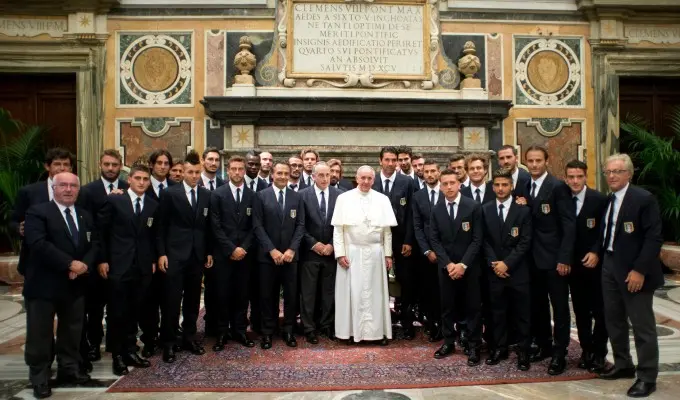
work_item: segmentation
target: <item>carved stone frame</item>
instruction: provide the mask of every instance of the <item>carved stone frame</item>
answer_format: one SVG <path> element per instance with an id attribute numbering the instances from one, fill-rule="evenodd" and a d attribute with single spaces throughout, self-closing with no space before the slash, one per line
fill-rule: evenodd
<path id="1" fill-rule="evenodd" d="M 76 74 L 77 142 L 78 175 L 84 183 L 95 179 L 99 174 L 99 156 L 103 150 L 103 105 L 105 70 L 105 38 L 88 41 L 63 41 L 59 40 L 41 41 L 0 41 L 0 72 L 25 73 L 58 73 L 71 72 Z"/>

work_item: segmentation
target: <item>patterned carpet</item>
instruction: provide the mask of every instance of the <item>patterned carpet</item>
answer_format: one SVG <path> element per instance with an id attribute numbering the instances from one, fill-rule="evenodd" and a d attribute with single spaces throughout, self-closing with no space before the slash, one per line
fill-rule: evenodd
<path id="1" fill-rule="evenodd" d="M 416 388 L 534 382 L 564 380 L 592 379 L 594 375 L 576 368 L 580 351 L 577 343 L 572 341 L 569 349 L 568 370 L 562 375 L 554 377 L 547 375 L 548 360 L 533 365 L 529 372 L 516 371 L 516 355 L 511 355 L 510 359 L 496 366 L 488 366 L 483 363 L 475 368 L 466 366 L 467 357 L 457 348 L 455 355 L 443 360 L 435 360 L 432 355 L 441 343 L 430 344 L 419 334 L 414 341 L 394 340 L 386 347 L 370 344 L 349 346 L 343 342 L 332 342 L 323 338 L 318 345 L 310 345 L 302 338 L 298 338 L 298 348 L 288 348 L 282 340 L 275 338 L 272 349 L 262 351 L 257 340 L 255 348 L 249 349 L 231 341 L 222 353 L 214 353 L 211 349 L 213 340 L 207 340 L 205 346 L 207 353 L 202 356 L 194 356 L 187 352 L 177 353 L 177 360 L 172 364 L 163 363 L 160 355 L 152 357 L 152 368 L 134 370 L 110 387 L 109 392 L 155 392 L 194 391 L 237 392 L 320 391 L 365 389 Z"/>

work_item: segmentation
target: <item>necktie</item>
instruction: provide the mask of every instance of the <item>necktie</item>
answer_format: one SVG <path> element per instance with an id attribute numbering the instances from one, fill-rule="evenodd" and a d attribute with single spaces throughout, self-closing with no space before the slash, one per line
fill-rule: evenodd
<path id="1" fill-rule="evenodd" d="M 455 216 L 454 209 L 455 202 L 451 202 L 450 204 L 449 202 L 449 214 L 451 222 L 452 224 L 455 220 Z"/>
<path id="2" fill-rule="evenodd" d="M 250 185 L 250 189 L 253 191 L 255 191 L 255 186 L 254 188 L 255 180 L 251 180 Z"/>
<path id="3" fill-rule="evenodd" d="M 284 205 L 283 190 L 279 190 L 278 201 L 279 206 L 283 211 Z"/>
<path id="4" fill-rule="evenodd" d="M 574 214 L 578 216 L 578 197 L 576 196 L 574 196 L 572 197 L 573 201 L 573 208 Z"/>
<path id="5" fill-rule="evenodd" d="M 435 190 L 433 189 L 431 190 L 430 201 L 432 206 L 436 205 L 435 204 Z"/>
<path id="6" fill-rule="evenodd" d="M 241 189 L 239 188 L 237 188 L 236 195 L 236 202 L 237 210 L 240 206 L 241 199 L 241 195 L 240 193 Z"/>
<path id="7" fill-rule="evenodd" d="M 608 250 L 611 238 L 612 232 L 612 228 L 614 219 L 616 196 L 612 194 L 610 197 L 609 205 L 610 203 L 609 213 L 607 221 L 607 225 L 606 229 L 604 242 L 605 250 Z M 612 250 L 613 248 L 613 242 L 612 244 Z"/>
<path id="8" fill-rule="evenodd" d="M 504 219 L 503 212 L 504 206 L 503 204 L 499 204 L 498 208 L 499 210 L 498 214 L 500 222 L 501 230 L 504 224 Z"/>
<path id="9" fill-rule="evenodd" d="M 308 176 L 307 181 L 307 186 L 311 186 L 311 176 Z"/>
<path id="10" fill-rule="evenodd" d="M 388 179 L 385 180 L 384 189 L 384 194 L 389 196 L 390 192 L 390 188 L 389 183 L 390 185 L 390 180 Z"/>
<path id="11" fill-rule="evenodd" d="M 478 187 L 475 191 L 476 195 L 475 200 L 479 203 L 481 204 L 482 202 L 481 198 L 480 193 L 481 192 L 479 188 Z"/>
<path id="12" fill-rule="evenodd" d="M 163 182 L 162 184 L 161 182 L 158 186 L 159 192 L 163 190 L 164 188 Z"/>
<path id="13" fill-rule="evenodd" d="M 197 205 L 196 198 L 196 194 L 194 189 L 193 188 L 190 190 L 191 202 L 191 206 L 194 211 L 196 211 Z"/>
<path id="14" fill-rule="evenodd" d="M 297 184 L 291 184 L 289 185 L 290 189 L 292 189 L 294 192 L 297 187 Z"/>
<path id="15" fill-rule="evenodd" d="M 536 190 L 537 186 L 536 182 L 533 182 L 532 185 L 532 190 L 530 195 L 532 199 L 535 199 L 536 195 Z"/>
<path id="16" fill-rule="evenodd" d="M 325 221 L 326 219 L 326 203 L 324 191 L 321 191 L 320 210 L 321 215 L 323 220 Z"/>
<path id="17" fill-rule="evenodd" d="M 72 240 L 76 246 L 78 246 L 79 238 L 79 233 L 74 220 L 71 213 L 71 209 L 67 207 L 64 211 L 66 215 L 67 224 L 71 235 Z"/>
<path id="18" fill-rule="evenodd" d="M 136 216 L 140 216 L 141 212 L 141 198 L 138 197 L 136 200 L 135 209 L 135 214 Z"/>
<path id="19" fill-rule="evenodd" d="M 214 182 L 215 181 L 211 180 L 209 182 L 210 187 L 210 191 L 213 191 L 214 189 Z"/>
<path id="20" fill-rule="evenodd" d="M 109 189 L 109 193 L 110 193 L 114 190 L 114 186 L 111 182 L 108 187 Z"/>

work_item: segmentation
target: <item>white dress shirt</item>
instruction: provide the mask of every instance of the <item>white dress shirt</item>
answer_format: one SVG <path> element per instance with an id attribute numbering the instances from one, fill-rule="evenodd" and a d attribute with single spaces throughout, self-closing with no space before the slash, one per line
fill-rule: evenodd
<path id="1" fill-rule="evenodd" d="M 582 190 L 582 191 L 575 195 L 572 196 L 577 199 L 576 204 L 576 215 L 578 216 L 584 203 L 585 199 L 585 195 L 587 190 L 587 186 L 584 186 Z"/>
<path id="2" fill-rule="evenodd" d="M 319 206 L 320 208 L 321 202 L 321 195 L 322 191 L 324 193 L 325 203 L 325 207 L 326 215 L 328 215 L 329 192 L 328 188 L 321 190 L 315 183 L 314 188 Z"/>
<path id="3" fill-rule="evenodd" d="M 312 175 L 308 175 L 303 171 L 302 177 L 301 178 L 305 183 L 306 185 L 308 182 L 308 178 L 312 179 L 311 180 L 312 185 L 314 184 L 314 180 Z"/>
<path id="4" fill-rule="evenodd" d="M 249 188 L 254 191 L 257 191 L 258 181 L 259 178 L 254 178 L 256 179 L 251 178 L 247 175 L 246 174 L 244 178 L 245 180 L 245 185 Z M 254 182 L 252 186 L 252 189 L 251 186 L 251 182 Z"/>
<path id="5" fill-rule="evenodd" d="M 626 186 L 618 191 L 613 193 L 616 199 L 615 198 L 613 221 L 613 228 L 612 228 L 610 241 L 606 246 L 606 250 L 613 251 L 613 246 L 615 235 L 615 228 L 617 224 L 618 216 L 622 203 L 628 188 L 630 184 L 626 184 Z M 611 210 L 611 203 L 607 208 L 604 220 L 604 231 L 606 235 L 607 224 Z"/>
<path id="6" fill-rule="evenodd" d="M 278 198 L 280 190 L 281 191 L 283 191 L 283 206 L 282 206 L 285 210 L 286 192 L 288 189 L 288 187 L 286 186 L 282 189 L 279 188 L 275 186 L 272 186 L 274 193 L 274 197 L 276 202 L 278 203 Z"/>
<path id="7" fill-rule="evenodd" d="M 111 192 L 110 188 L 109 190 L 109 185 L 113 185 L 113 190 L 114 190 L 118 189 L 118 185 L 119 181 L 117 178 L 116 180 L 112 182 L 105 179 L 105 178 L 102 177 L 100 178 L 106 190 L 107 194 L 110 194 Z"/>
<path id="8" fill-rule="evenodd" d="M 186 196 L 190 205 L 191 205 L 191 192 L 192 188 L 184 181 L 182 183 L 184 187 Z M 194 188 L 196 204 L 198 204 L 198 185 Z"/>
<path id="9" fill-rule="evenodd" d="M 440 192 L 440 184 L 438 181 L 436 185 L 434 188 L 429 187 L 431 186 L 426 186 L 427 194 L 428 201 L 431 200 L 431 194 L 432 190 L 434 190 L 434 204 L 432 205 L 436 205 L 438 202 L 438 200 Z"/>
<path id="10" fill-rule="evenodd" d="M 530 196 L 533 191 L 534 191 L 533 186 L 534 182 L 536 184 L 535 195 L 538 196 L 538 194 L 544 181 L 548 174 L 546 170 L 539 178 L 535 180 L 532 177 L 531 182 L 529 188 L 529 192 Z"/>
<path id="11" fill-rule="evenodd" d="M 515 189 L 519 178 L 519 167 L 515 167 L 515 169 L 513 173 L 512 174 L 513 186 L 513 190 Z"/>
<path id="12" fill-rule="evenodd" d="M 60 213 L 70 233 L 70 230 L 68 222 L 66 218 L 66 214 L 65 211 L 68 207 L 70 209 L 70 213 L 72 217 L 76 227 L 79 231 L 79 226 L 78 219 L 75 207 L 75 205 L 73 205 L 69 207 L 66 206 L 61 204 L 55 200 L 55 204 L 59 207 Z"/>
<path id="13" fill-rule="evenodd" d="M 209 190 L 210 190 L 210 181 L 214 182 L 213 183 L 213 190 L 217 188 L 217 176 L 216 176 L 213 178 L 212 179 L 208 177 L 202 172 L 201 175 L 201 179 L 205 188 Z"/>
<path id="14" fill-rule="evenodd" d="M 394 184 L 396 176 L 396 172 L 394 173 L 390 176 L 389 177 L 385 176 L 383 171 L 381 170 L 380 176 L 381 178 L 381 187 L 384 191 L 385 184 L 385 180 L 389 179 L 390 180 L 389 187 L 390 191 L 392 191 Z"/>
<path id="15" fill-rule="evenodd" d="M 486 182 L 482 182 L 481 186 L 478 187 L 471 183 L 470 186 L 472 197 L 475 201 L 477 196 L 476 191 L 478 188 L 480 192 L 480 200 L 483 202 L 485 194 L 486 186 Z"/>
<path id="16" fill-rule="evenodd" d="M 140 212 L 143 211 L 144 205 L 144 193 L 140 196 L 137 195 L 132 189 L 128 188 L 127 191 L 132 203 L 133 212 L 134 210 L 135 212 L 136 202 L 139 197 L 140 200 Z"/>
<path id="17" fill-rule="evenodd" d="M 463 182 L 461 182 L 461 188 L 470 186 L 471 183 L 470 180 L 469 176 L 466 175 L 466 180 Z"/>
<path id="18" fill-rule="evenodd" d="M 54 187 L 53 189 L 54 182 L 52 178 L 50 176 L 47 181 L 48 191 L 48 195 L 49 201 L 52 201 L 54 198 Z"/>
<path id="19" fill-rule="evenodd" d="M 158 181 L 152 174 L 151 179 L 151 185 L 157 197 L 160 197 L 160 190 L 159 185 L 163 183 L 163 190 L 167 189 L 168 187 L 168 183 L 166 178 L 164 181 Z"/>
<path id="20" fill-rule="evenodd" d="M 229 182 L 229 186 L 235 202 L 237 201 L 237 189 L 240 189 L 240 198 L 242 201 L 243 197 L 244 190 L 244 186 L 243 182 L 240 186 L 235 186 L 230 180 Z"/>
<path id="21" fill-rule="evenodd" d="M 509 196 L 504 202 L 500 202 L 497 198 L 496 201 L 496 208 L 497 212 L 499 210 L 499 206 L 502 204 L 504 208 L 503 208 L 502 212 L 503 218 L 503 223 L 507 218 L 507 214 L 508 216 L 509 209 L 513 201 L 513 196 Z"/>
<path id="22" fill-rule="evenodd" d="M 453 202 L 449 201 L 447 198 L 446 201 L 447 212 L 449 212 L 449 216 L 451 216 L 450 213 L 450 205 L 453 203 L 453 209 L 454 215 L 451 217 L 454 219 L 456 218 L 460 202 L 461 196 L 460 192 L 459 192 Z"/>
<path id="23" fill-rule="evenodd" d="M 293 181 L 289 181 L 286 187 L 296 192 L 298 192 L 300 189 L 301 177 L 297 182 Z M 296 185 L 294 189 L 290 186 L 292 185 Z"/>

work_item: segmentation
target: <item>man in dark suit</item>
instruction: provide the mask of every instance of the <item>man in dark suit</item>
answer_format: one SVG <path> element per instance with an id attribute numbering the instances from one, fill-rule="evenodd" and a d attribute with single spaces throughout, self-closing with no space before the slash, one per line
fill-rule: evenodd
<path id="1" fill-rule="evenodd" d="M 414 154 L 411 161 L 412 167 L 414 171 L 414 182 L 416 191 L 427 187 L 424 175 L 424 166 L 425 158 L 418 154 Z"/>
<path id="2" fill-rule="evenodd" d="M 530 174 L 525 170 L 518 166 L 517 149 L 511 145 L 503 145 L 498 151 L 497 155 L 499 164 L 499 167 L 508 169 L 512 171 L 513 185 L 513 197 L 519 197 L 517 196 L 528 197 L 523 192 L 528 185 L 531 178 Z"/>
<path id="3" fill-rule="evenodd" d="M 527 207 L 516 204 L 513 200 L 512 193 L 513 187 L 512 174 L 509 169 L 501 168 L 493 173 L 493 188 L 497 200 L 483 205 L 482 210 L 484 225 L 484 261 L 481 267 L 487 271 L 485 277 L 489 284 L 493 330 L 493 338 L 490 343 L 490 357 L 484 362 L 488 365 L 496 365 L 502 360 L 508 358 L 508 325 L 513 324 L 516 328 L 516 339 L 519 345 L 517 368 L 522 371 L 527 371 L 530 367 L 529 351 L 531 343 L 530 326 L 530 307 L 531 295 L 529 266 L 525 260 L 530 250 L 532 230 L 531 223 L 531 210 Z M 512 319 L 509 318 L 509 312 L 512 308 Z"/>
<path id="4" fill-rule="evenodd" d="M 574 247 L 575 223 L 576 219 L 568 186 L 547 172 L 548 153 L 546 149 L 540 146 L 532 146 L 527 149 L 525 156 L 531 177 L 529 185 L 525 190 L 529 197 L 515 200 L 521 203 L 527 202 L 532 210 L 532 301 L 532 333 L 540 349 L 532 356 L 532 361 L 536 362 L 552 356 L 548 371 L 549 375 L 560 375 L 566 368 L 566 354 L 570 339 L 570 321 L 568 280 Z M 554 329 L 551 324 L 551 305 L 554 324 Z"/>
<path id="5" fill-rule="evenodd" d="M 451 355 L 455 352 L 454 337 L 455 312 L 458 302 L 463 302 L 465 306 L 468 334 L 469 355 L 467 365 L 472 366 L 480 364 L 481 326 L 481 303 L 479 285 L 480 266 L 478 262 L 483 240 L 483 227 L 481 207 L 479 203 L 460 194 L 457 173 L 450 168 L 441 173 L 440 186 L 446 201 L 436 205 L 431 216 L 431 245 L 437 256 L 438 263 L 442 313 L 442 327 L 445 343 L 435 352 L 434 357 L 440 359 Z"/>
<path id="6" fill-rule="evenodd" d="M 168 175 L 168 179 L 174 183 L 181 183 L 183 179 L 183 172 L 184 160 L 180 159 L 173 160 L 174 163 L 171 168 Z"/>
<path id="7" fill-rule="evenodd" d="M 109 296 L 109 289 L 106 281 L 94 270 L 88 277 L 89 281 L 87 288 L 85 300 L 85 317 L 84 328 L 81 345 L 81 350 L 85 368 L 89 373 L 92 368 L 90 363 L 101 359 L 100 347 L 104 335 L 103 324 L 104 312 Z M 77 204 L 86 210 L 95 218 L 110 194 L 120 194 L 129 187 L 128 183 L 118 178 L 122 167 L 122 156 L 116 149 L 105 149 L 100 158 L 100 178 L 85 185 L 81 189 Z M 109 335 L 107 335 L 106 347 L 109 347 Z M 104 260 L 97 260 L 99 265 Z M 95 219 L 95 223 L 99 222 Z"/>
<path id="8" fill-rule="evenodd" d="M 246 174 L 244 178 L 246 186 L 252 191 L 257 192 L 265 189 L 270 186 L 264 179 L 259 177 L 260 167 L 261 167 L 260 160 L 260 153 L 255 150 L 251 150 L 245 155 L 246 163 Z"/>
<path id="9" fill-rule="evenodd" d="M 419 297 L 421 301 L 421 312 L 424 312 L 426 319 L 426 327 L 429 332 L 428 340 L 433 343 L 442 339 L 441 326 L 441 313 L 439 283 L 438 279 L 439 271 L 437 263 L 437 255 L 433 250 L 431 244 L 431 237 L 430 220 L 432 211 L 437 204 L 444 202 L 444 197 L 440 192 L 439 176 L 440 172 L 438 164 L 435 160 L 426 159 L 424 163 L 423 172 L 426 185 L 425 189 L 417 190 L 413 196 L 412 206 L 414 233 L 418 246 L 417 252 L 419 256 L 416 261 L 419 265 L 420 271 Z"/>
<path id="10" fill-rule="evenodd" d="M 108 317 L 107 332 L 109 347 L 113 357 L 113 373 L 118 376 L 128 374 L 127 366 L 145 368 L 150 366 L 150 362 L 138 356 L 136 347 L 138 327 L 141 322 L 141 309 L 156 266 L 155 234 L 153 222 L 158 203 L 145 194 L 150 184 L 150 171 L 146 164 L 134 164 L 131 169 L 128 179 L 129 187 L 124 194 L 111 194 L 99 211 L 97 221 L 101 234 L 101 259 L 98 268 L 99 275 L 108 282 Z"/>
<path id="11" fill-rule="evenodd" d="M 384 194 L 390 199 L 396 218 L 398 226 L 392 228 L 392 244 L 396 276 L 401 288 L 401 320 L 404 331 L 404 338 L 411 341 L 415 336 L 415 329 L 413 325 L 414 317 L 413 308 L 416 302 L 417 266 L 412 265 L 412 248 L 416 241 L 413 230 L 413 222 L 411 201 L 414 190 L 412 179 L 396 172 L 398 149 L 390 146 L 381 148 L 380 157 L 381 173 L 375 180 L 372 189 Z"/>
<path id="12" fill-rule="evenodd" d="M 587 165 L 579 160 L 572 160 L 565 166 L 566 182 L 569 186 L 574 204 L 572 210 L 576 216 L 576 223 L 575 246 L 571 265 L 572 269 L 568 279 L 582 354 L 578 367 L 593 372 L 601 372 L 605 364 L 608 337 L 605 324 L 601 280 L 601 265 L 598 254 L 600 247 L 599 235 L 601 228 L 601 220 L 608 202 L 605 195 L 586 186 L 587 174 Z"/>
<path id="13" fill-rule="evenodd" d="M 331 174 L 330 182 L 330 186 L 340 189 L 344 191 L 348 191 L 354 189 L 354 185 L 348 180 L 343 177 L 343 169 L 341 160 L 337 159 L 331 159 L 327 162 L 330 168 Z"/>
<path id="14" fill-rule="evenodd" d="M 199 155 L 192 150 L 185 158 L 184 180 L 182 184 L 174 185 L 163 193 L 157 215 L 158 223 L 157 250 L 159 257 L 158 266 L 165 275 L 165 312 L 161 326 L 164 346 L 163 359 L 167 364 L 175 361 L 176 328 L 178 324 L 181 307 L 183 318 L 182 326 L 183 330 L 182 347 L 196 355 L 205 354 L 203 347 L 196 339 L 197 330 L 196 325 L 200 307 L 202 268 L 211 268 L 213 264 L 210 225 L 210 191 L 197 185 L 201 169 Z"/>
<path id="15" fill-rule="evenodd" d="M 296 192 L 297 192 L 309 186 L 307 184 L 301 177 L 302 176 L 303 164 L 302 159 L 296 155 L 292 155 L 288 160 L 288 164 L 290 167 L 290 174 L 288 184 L 288 188 Z"/>
<path id="16" fill-rule="evenodd" d="M 465 154 L 461 153 L 456 153 L 451 156 L 449 160 L 449 168 L 455 171 L 458 177 L 460 184 L 460 190 L 470 185 L 470 179 L 467 174 L 466 165 L 466 158 Z"/>
<path id="17" fill-rule="evenodd" d="M 52 395 L 48 383 L 52 361 L 56 355 L 58 366 L 58 382 L 79 384 L 89 381 L 90 376 L 80 371 L 81 356 L 79 350 L 84 312 L 84 292 L 87 281 L 84 276 L 93 271 L 99 247 L 98 239 L 92 217 L 86 210 L 74 206 L 79 192 L 78 177 L 68 171 L 52 176 L 53 201 L 33 205 L 27 212 L 24 226 L 25 242 L 29 246 L 28 257 L 25 263 L 25 281 L 23 293 L 25 300 L 27 326 L 26 335 L 25 360 L 29 368 L 29 377 L 36 398 L 45 398 Z M 53 339 L 55 314 L 58 319 L 57 325 L 56 346 Z"/>
<path id="18" fill-rule="evenodd" d="M 48 175 L 47 181 L 41 181 L 27 185 L 19 189 L 13 210 L 10 219 L 10 230 L 17 233 L 22 240 L 21 250 L 18 268 L 18 272 L 24 275 L 25 267 L 23 261 L 27 259 L 28 249 L 24 240 L 24 223 L 26 211 L 32 206 L 37 204 L 49 202 L 53 199 L 53 179 L 55 175 L 64 172 L 71 172 L 72 168 L 75 164 L 75 156 L 67 150 L 62 148 L 51 148 L 45 153 L 44 167 Z"/>
<path id="19" fill-rule="evenodd" d="M 614 355 L 614 367 L 599 376 L 604 379 L 634 378 L 637 373 L 637 379 L 626 394 L 631 397 L 645 397 L 655 391 L 659 365 L 659 352 L 653 304 L 654 291 L 665 283 L 658 256 L 662 245 L 662 222 L 657 201 L 650 192 L 630 184 L 634 169 L 630 157 L 625 154 L 614 154 L 606 160 L 604 173 L 612 194 L 606 209 L 601 237 L 603 254 L 602 275 L 602 287 L 604 298 L 605 319 Z M 637 371 L 631 357 L 628 320 L 631 323 L 638 360 Z"/>
<path id="20" fill-rule="evenodd" d="M 197 184 L 211 191 L 211 192 L 225 184 L 224 180 L 219 176 L 218 171 L 220 170 L 221 160 L 221 155 L 218 149 L 213 147 L 209 147 L 204 150 L 202 157 L 202 169 L 201 176 Z"/>
<path id="21" fill-rule="evenodd" d="M 272 345 L 272 336 L 276 328 L 279 312 L 279 286 L 283 285 L 284 313 L 283 323 L 281 330 L 284 341 L 290 347 L 296 347 L 297 343 L 292 330 L 295 324 L 297 295 L 297 275 L 298 249 L 304 234 L 305 212 L 300 195 L 287 187 L 291 168 L 286 164 L 277 161 L 273 167 L 273 176 L 274 182 L 272 186 L 258 193 L 254 211 L 254 232 L 258 242 L 257 258 L 259 273 L 262 335 L 261 347 L 268 350 Z"/>
<path id="22" fill-rule="evenodd" d="M 329 186 L 330 180 L 330 167 L 324 162 L 318 162 L 313 168 L 313 186 L 299 192 L 305 211 L 305 231 L 301 256 L 303 260 L 300 270 L 301 317 L 307 341 L 312 344 L 318 344 L 317 330 L 330 339 L 334 338 L 334 317 L 333 313 L 335 281 L 337 268 L 333 248 L 333 235 L 334 229 L 331 223 L 336 200 L 343 191 Z M 318 308 L 322 310 L 317 322 L 315 315 Z"/>
<path id="23" fill-rule="evenodd" d="M 248 287 L 250 270 L 255 267 L 253 260 L 249 255 L 254 252 L 252 216 L 255 203 L 255 193 L 244 185 L 245 167 L 245 158 L 232 155 L 227 164 L 228 183 L 215 190 L 211 199 L 211 226 L 215 242 L 214 261 L 217 294 L 216 317 L 217 339 L 212 351 L 218 352 L 224 349 L 228 335 L 246 347 L 254 347 L 254 342 L 246 336 L 248 300 Z"/>
<path id="24" fill-rule="evenodd" d="M 164 310 L 164 273 L 157 268 L 153 275 L 142 306 L 142 316 L 140 326 L 142 331 L 141 340 L 144 344 L 142 352 L 142 357 L 149 358 L 154 355 L 159 344 L 159 338 L 161 315 Z M 169 177 L 169 169 L 174 161 L 171 154 L 167 150 L 161 149 L 153 152 L 149 157 L 149 167 L 151 171 L 150 185 L 146 192 L 146 196 L 155 201 L 160 203 L 160 195 L 169 187 L 177 183 Z M 179 334 L 180 329 L 178 325 L 176 328 Z M 184 167 L 184 162 L 182 162 L 182 174 Z"/>
<path id="25" fill-rule="evenodd" d="M 266 151 L 257 152 L 260 159 L 259 171 L 258 176 L 259 180 L 261 180 L 265 183 L 265 187 L 268 187 L 272 185 L 272 178 L 271 173 L 273 161 L 273 157 L 271 153 Z"/>
<path id="26" fill-rule="evenodd" d="M 313 173 L 313 168 L 319 161 L 319 152 L 312 148 L 306 148 L 300 151 L 300 157 L 302 161 L 303 167 L 301 178 L 300 178 L 302 182 L 304 182 L 305 187 L 309 187 L 313 186 L 314 182 Z"/>

